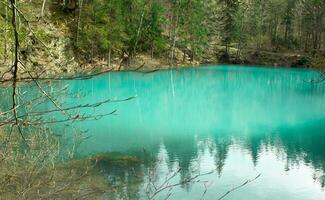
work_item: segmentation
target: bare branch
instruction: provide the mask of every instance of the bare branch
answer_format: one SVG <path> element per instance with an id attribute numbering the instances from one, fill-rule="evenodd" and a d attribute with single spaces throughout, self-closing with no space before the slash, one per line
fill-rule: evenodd
<path id="1" fill-rule="evenodd" d="M 100 72 L 91 74 L 75 76 L 67 77 L 37 77 L 37 80 L 46 80 L 53 81 L 70 80 L 83 80 L 90 79 L 96 76 L 107 73 L 112 71 L 112 69 L 111 69 Z M 34 80 L 30 77 L 22 77 L 17 79 L 17 82 L 27 82 L 32 81 Z M 0 83 L 10 82 L 13 80 L 11 79 L 3 79 L 5 80 L 0 80 Z"/>
<path id="2" fill-rule="evenodd" d="M 166 190 L 168 190 L 178 186 L 182 185 L 186 183 L 197 183 L 202 182 L 197 178 L 211 174 L 215 172 L 215 170 L 213 170 L 209 172 L 201 174 L 200 173 L 192 177 L 190 177 L 184 180 L 179 182 L 179 183 L 172 184 L 168 183 L 174 178 L 181 172 L 181 168 L 178 169 L 178 170 L 169 177 L 167 177 L 165 181 L 158 187 L 155 190 L 152 195 L 151 195 L 147 197 L 151 200 L 155 198 L 158 194 Z M 167 198 L 169 198 L 170 194 L 169 195 L 168 193 Z"/>
<path id="3" fill-rule="evenodd" d="M 219 198 L 217 199 L 220 200 L 224 198 L 231 193 L 237 190 L 250 183 L 254 181 L 260 177 L 261 175 L 262 174 L 258 174 L 256 177 L 250 180 L 245 181 L 244 183 L 236 187 L 235 187 L 232 189 L 228 191 L 223 195 Z"/>

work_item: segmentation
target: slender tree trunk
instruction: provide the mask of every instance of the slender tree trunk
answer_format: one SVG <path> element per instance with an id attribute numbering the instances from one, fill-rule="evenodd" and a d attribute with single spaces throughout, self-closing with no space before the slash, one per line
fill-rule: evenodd
<path id="1" fill-rule="evenodd" d="M 225 52 L 227 56 L 229 55 L 228 50 L 229 52 L 228 48 L 229 49 L 228 45 L 228 41 L 227 40 L 225 46 L 226 44 L 226 51 Z"/>
<path id="2" fill-rule="evenodd" d="M 45 16 L 44 15 L 44 13 L 46 2 L 46 0 L 43 0 L 41 13 L 41 17 Z"/>
<path id="3" fill-rule="evenodd" d="M 146 4 L 144 4 L 143 10 L 141 15 L 140 22 L 138 28 L 136 37 L 134 46 L 130 56 L 131 56 L 131 58 L 136 54 L 138 41 L 140 34 L 141 29 L 143 22 L 143 21 L 145 14 L 146 9 L 144 8 L 146 8 Z"/>
<path id="4" fill-rule="evenodd" d="M 239 60 L 241 49 L 241 40 L 240 38 L 238 45 L 237 46 L 236 59 L 237 60 Z"/>
<path id="5" fill-rule="evenodd" d="M 83 0 L 79 0 L 79 10 L 78 14 L 77 29 L 76 42 L 76 46 L 78 46 L 79 40 L 80 25 L 81 23 L 81 14 L 82 10 Z"/>
<path id="6" fill-rule="evenodd" d="M 109 48 L 108 53 L 108 66 L 110 69 L 111 65 L 111 48 Z"/>
<path id="7" fill-rule="evenodd" d="M 325 47 L 325 30 L 323 33 L 322 46 L 320 47 Z"/>
<path id="8" fill-rule="evenodd" d="M 151 59 L 153 59 L 154 55 L 154 42 L 152 40 L 151 45 Z"/>
<path id="9" fill-rule="evenodd" d="M 183 62 L 185 62 L 186 56 L 186 54 L 184 50 L 183 52 Z"/>
<path id="10" fill-rule="evenodd" d="M 91 47 L 91 63 L 93 63 L 94 55 L 94 45 L 92 42 Z"/>
<path id="11" fill-rule="evenodd" d="M 16 94 L 15 96 L 16 90 L 16 82 L 18 71 L 18 50 L 20 45 L 19 44 L 19 38 L 17 28 L 17 13 L 15 8 L 16 4 L 16 0 L 10 0 L 11 4 L 12 16 L 12 24 L 14 35 L 14 52 L 13 50 L 14 55 L 12 68 L 13 84 L 13 97 L 12 101 L 13 107 L 14 109 L 16 102 Z"/>
<path id="12" fill-rule="evenodd" d="M 317 48 L 321 49 L 322 47 L 322 34 L 320 32 L 319 37 L 319 47 Z"/>
<path id="13" fill-rule="evenodd" d="M 314 30 L 313 35 L 313 49 L 316 50 L 318 46 L 318 35 L 317 30 Z"/>
<path id="14" fill-rule="evenodd" d="M 7 21 L 6 19 L 5 22 L 5 27 L 4 42 L 4 63 L 6 63 L 7 59 L 7 39 L 8 41 L 7 34 L 7 30 L 8 28 Z M 8 8 L 9 7 L 5 6 L 5 18 L 7 19 L 8 17 Z"/>
<path id="15" fill-rule="evenodd" d="M 173 65 L 174 63 L 175 51 L 177 36 L 177 31 L 178 19 L 178 15 L 176 14 L 173 20 L 174 20 L 173 27 L 173 35 L 172 42 L 171 53 L 170 64 Z"/>

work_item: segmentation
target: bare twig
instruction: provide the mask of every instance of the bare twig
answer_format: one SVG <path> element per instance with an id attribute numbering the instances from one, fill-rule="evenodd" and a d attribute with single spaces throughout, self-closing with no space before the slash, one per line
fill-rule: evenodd
<path id="1" fill-rule="evenodd" d="M 113 100 L 109 99 L 99 102 L 92 104 L 82 104 L 75 106 L 60 109 L 55 109 L 43 111 L 32 111 L 27 114 L 30 115 L 40 115 L 47 114 L 55 112 L 59 112 L 63 110 L 63 111 L 74 110 L 84 108 L 93 108 L 98 107 L 104 104 L 109 103 L 113 103 L 126 101 L 136 98 L 134 97 L 130 97 L 125 99 L 119 100 Z M 23 117 L 27 115 L 23 115 L 19 117 Z"/>
<path id="2" fill-rule="evenodd" d="M 46 80 L 53 81 L 70 80 L 83 80 L 90 79 L 96 76 L 107 73 L 112 71 L 112 69 L 111 69 L 100 72 L 84 75 L 75 76 L 67 77 L 37 77 L 37 80 Z M 34 80 L 30 77 L 22 77 L 17 79 L 17 82 L 27 82 L 32 81 Z M 13 80 L 11 79 L 3 79 L 5 80 L 0 80 L 0 83 L 10 82 Z"/>
<path id="3" fill-rule="evenodd" d="M 252 182 L 259 178 L 261 175 L 262 174 L 258 174 L 255 178 L 245 181 L 244 183 L 238 186 L 233 188 L 225 193 L 225 194 L 218 198 L 218 200 L 224 199 L 226 196 L 235 191 Z"/>
<path id="4" fill-rule="evenodd" d="M 200 173 L 192 177 L 190 177 L 184 180 L 179 182 L 179 183 L 172 184 L 168 183 L 179 174 L 181 170 L 181 168 L 178 170 L 169 177 L 167 177 L 165 181 L 158 187 L 155 190 L 152 195 L 149 196 L 149 199 L 151 200 L 155 198 L 158 194 L 166 190 L 168 190 L 175 187 L 188 183 L 197 183 L 202 182 L 197 178 L 211 174 L 215 171 L 214 170 L 206 173 L 200 174 Z M 167 194 L 167 198 L 169 196 L 172 194 Z"/>

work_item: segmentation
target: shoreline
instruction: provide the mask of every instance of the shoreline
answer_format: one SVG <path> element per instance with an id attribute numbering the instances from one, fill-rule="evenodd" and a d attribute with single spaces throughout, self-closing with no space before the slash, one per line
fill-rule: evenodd
<path id="1" fill-rule="evenodd" d="M 57 80 L 80 79 L 85 79 L 106 73 L 113 72 L 129 72 L 150 73 L 163 70 L 177 69 L 190 68 L 198 68 L 202 66 L 223 66 L 227 65 L 230 66 L 253 67 L 260 67 L 278 69 L 276 68 L 308 69 L 319 72 L 325 71 L 323 67 L 315 67 L 310 64 L 293 66 L 288 64 L 291 60 L 281 60 L 284 61 L 283 65 L 275 64 L 264 62 L 263 63 L 257 62 L 254 63 L 245 59 L 238 63 L 230 61 L 231 62 L 218 62 L 216 57 L 216 62 L 192 61 L 193 62 L 185 61 L 175 60 L 175 64 L 171 65 L 166 62 L 166 57 L 154 58 L 149 58 L 148 55 L 141 54 L 136 57 L 126 66 L 121 64 L 119 60 L 115 59 L 111 64 L 111 67 L 108 67 L 107 63 L 103 61 L 97 62 L 92 63 L 94 64 L 77 64 L 80 66 L 78 68 L 74 68 L 74 70 L 69 70 L 70 66 L 74 67 L 76 65 L 66 65 L 66 68 L 58 70 L 54 72 L 47 69 L 49 67 L 43 66 L 43 71 L 40 75 L 34 74 L 35 79 L 40 80 Z M 33 81 L 33 78 L 29 77 L 27 73 L 21 73 L 16 82 L 26 82 Z M 12 82 L 11 75 L 9 72 L 6 77 L 5 75 L 0 82 L 0 84 L 4 84 Z M 299 55 L 293 54 L 293 57 L 297 58 L 304 57 Z"/>

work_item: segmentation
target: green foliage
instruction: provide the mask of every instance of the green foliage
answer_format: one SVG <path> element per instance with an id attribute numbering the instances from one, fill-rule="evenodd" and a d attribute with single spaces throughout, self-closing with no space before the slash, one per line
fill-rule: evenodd
<path id="1" fill-rule="evenodd" d="M 221 17 L 220 17 L 223 23 L 222 24 L 222 41 L 223 43 L 226 47 L 226 51 L 228 51 L 228 45 L 233 41 L 235 36 L 236 22 L 235 23 L 237 13 L 239 8 L 239 1 L 237 0 L 219 0 L 219 1 L 223 7 L 223 8 L 221 11 Z"/>
<path id="2" fill-rule="evenodd" d="M 205 27 L 206 16 L 207 14 L 206 12 L 205 1 L 201 0 L 188 0 L 182 1 L 181 22 L 181 31 L 182 41 L 185 47 L 190 50 L 191 53 L 196 56 L 201 56 L 206 48 L 208 40 L 207 35 L 208 31 Z"/>
<path id="3" fill-rule="evenodd" d="M 170 55 L 165 52 L 172 51 L 171 55 L 175 57 L 175 48 L 177 48 L 192 59 L 197 59 L 206 54 L 206 50 L 210 48 L 212 44 L 220 42 L 225 47 L 227 55 L 231 47 L 237 48 L 237 57 L 243 48 L 248 48 L 260 50 L 285 51 L 307 51 L 312 52 L 313 49 L 320 49 L 324 43 L 322 39 L 325 33 L 324 27 L 325 23 L 325 2 L 318 0 L 304 1 L 292 0 L 270 0 L 266 1 L 254 0 L 108 0 L 88 0 L 77 6 L 73 23 L 74 43 L 77 48 L 77 53 L 90 62 L 95 58 L 107 58 L 110 53 L 117 57 L 127 54 L 130 59 L 139 53 L 149 53 L 153 56 Z"/>
<path id="4" fill-rule="evenodd" d="M 168 43 L 171 39 L 166 34 L 166 27 L 175 25 L 179 36 L 176 42 L 176 46 L 186 51 L 194 56 L 202 55 L 207 45 L 208 38 L 207 35 L 208 31 L 205 27 L 206 16 L 207 14 L 204 0 L 167 1 L 164 5 L 162 0 L 136 0 L 132 1 L 126 0 L 122 1 L 116 0 L 107 1 L 103 0 L 93 0 L 83 4 L 79 11 L 80 18 L 76 24 L 76 31 L 77 37 L 76 46 L 88 60 L 96 56 L 105 57 L 110 49 L 116 52 L 123 53 L 133 56 L 138 52 L 151 52 L 152 55 L 161 53 L 168 49 Z M 178 18 L 177 25 L 168 17 L 171 13 Z"/>
<path id="5" fill-rule="evenodd" d="M 234 24 L 233 37 L 234 41 L 237 41 L 238 45 L 238 49 L 241 49 L 243 45 L 244 46 L 247 41 L 248 37 L 248 30 L 246 26 L 247 20 L 245 17 L 245 13 L 248 11 L 244 8 L 246 7 L 240 7 L 236 13 L 234 17 Z"/>
<path id="6" fill-rule="evenodd" d="M 324 52 L 322 56 L 322 54 L 318 54 L 314 57 L 312 61 L 312 65 L 313 67 L 325 69 L 325 54 Z"/>
<path id="7" fill-rule="evenodd" d="M 164 8 L 161 4 L 159 4 L 158 0 L 153 0 L 150 6 L 148 15 L 145 20 L 144 24 L 144 28 L 142 33 L 141 36 L 141 44 L 142 42 L 141 49 L 144 50 L 150 48 L 152 52 L 155 50 L 159 52 L 160 51 L 166 48 L 166 42 L 167 44 L 165 37 L 163 37 L 163 30 L 162 25 L 165 25 L 167 22 L 164 16 L 165 9 Z"/>
<path id="8" fill-rule="evenodd" d="M 180 50 L 192 59 L 198 59 L 207 53 L 207 49 L 215 49 L 213 45 L 221 45 L 225 47 L 227 54 L 230 48 L 235 48 L 240 52 L 244 47 L 249 50 L 298 51 L 312 52 L 321 50 L 325 45 L 325 0 L 270 0 L 266 1 L 256 0 L 82 0 L 74 1 L 58 1 L 60 5 L 52 1 L 47 2 L 50 12 L 46 9 L 47 17 L 55 24 L 63 23 L 70 24 L 69 28 L 77 56 L 87 61 L 92 61 L 97 58 L 106 59 L 111 55 L 116 58 L 126 54 L 130 59 L 140 53 L 149 53 L 153 56 L 175 56 L 175 51 Z M 19 7 L 29 21 L 35 21 L 40 20 L 40 11 L 42 7 L 42 0 L 34 1 L 19 1 Z M 20 26 L 19 31 L 21 48 L 25 48 L 32 43 L 31 34 L 27 26 Z M 45 27 L 39 27 L 32 22 L 36 37 L 46 43 L 50 43 L 53 36 L 49 35 Z M 7 20 L 8 29 L 10 26 L 10 11 L 6 15 L 4 4 L 0 4 L 0 25 L 2 34 Z M 4 54 L 4 46 L 9 47 L 12 42 L 12 31 L 7 31 L 6 37 L 0 37 L 0 54 Z M 20 22 L 25 21 L 20 15 Z"/>
<path id="9" fill-rule="evenodd" d="M 140 0 L 134 1 L 127 1 L 113 0 L 109 1 L 99 0 L 94 0 L 87 3 L 79 10 L 80 17 L 79 21 L 76 28 L 77 29 L 78 41 L 76 41 L 76 46 L 82 51 L 84 55 L 96 55 L 102 57 L 106 56 L 109 49 L 110 49 L 116 52 L 124 52 L 130 55 L 139 49 L 144 50 L 155 48 L 156 50 L 160 50 L 164 48 L 166 42 L 162 34 L 163 32 L 162 26 L 165 22 L 163 16 L 164 10 L 157 0 L 152 0 L 150 4 L 147 4 L 147 1 Z"/>
<path id="10" fill-rule="evenodd" d="M 85 55 L 91 55 L 106 56 L 109 49 L 116 50 L 124 48 L 125 42 L 129 39 L 125 29 L 124 23 L 120 23 L 123 19 L 122 6 L 119 0 L 113 0 L 108 2 L 101 0 L 95 0 L 90 3 L 86 4 L 80 9 L 79 14 L 80 16 L 79 21 L 76 25 L 77 38 L 76 45 L 81 52 Z"/>

